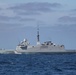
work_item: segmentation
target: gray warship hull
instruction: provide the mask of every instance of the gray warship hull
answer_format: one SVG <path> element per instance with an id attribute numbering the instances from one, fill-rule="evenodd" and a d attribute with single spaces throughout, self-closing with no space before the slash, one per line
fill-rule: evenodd
<path id="1" fill-rule="evenodd" d="M 26 51 L 20 50 L 19 51 L 15 50 L 14 53 L 15 54 L 29 54 L 42 53 L 50 53 L 48 54 L 55 53 L 76 53 L 76 50 L 61 50 L 63 51 L 57 50 L 53 50 L 55 51 L 51 50 L 52 51 L 49 50 L 46 51 L 46 50 L 39 51 L 41 50 L 35 51 L 33 50 L 29 51 L 31 50 Z"/>
<path id="2" fill-rule="evenodd" d="M 64 47 L 56 46 L 57 47 L 53 46 L 34 46 L 36 47 L 25 49 L 27 50 L 24 50 L 19 47 L 18 46 L 14 52 L 16 54 L 23 54 L 36 53 L 76 53 L 76 50 L 65 50 L 65 48 Z"/>
<path id="3" fill-rule="evenodd" d="M 48 54 L 55 53 L 61 53 L 59 54 L 64 53 L 76 53 L 76 50 L 64 50 L 66 49 L 60 50 L 56 50 L 58 49 L 54 50 L 42 49 L 43 50 L 39 49 L 37 50 L 36 48 L 36 50 L 32 48 L 33 49 L 21 50 L 0 50 L 0 54 L 29 54 L 42 53 L 50 53 Z"/>

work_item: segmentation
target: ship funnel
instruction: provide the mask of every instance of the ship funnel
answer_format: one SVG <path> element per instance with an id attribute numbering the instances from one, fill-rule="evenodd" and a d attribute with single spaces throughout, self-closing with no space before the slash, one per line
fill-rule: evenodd
<path id="1" fill-rule="evenodd" d="M 40 45 L 40 42 L 39 35 L 40 37 L 39 32 L 39 24 L 37 27 L 37 45 Z"/>

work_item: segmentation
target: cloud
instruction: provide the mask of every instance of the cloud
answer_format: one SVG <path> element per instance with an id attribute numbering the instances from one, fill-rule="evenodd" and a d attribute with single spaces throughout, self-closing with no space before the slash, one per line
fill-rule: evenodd
<path id="1" fill-rule="evenodd" d="M 76 24 L 76 17 L 64 16 L 59 18 L 59 22 L 65 22 L 63 23 L 67 22 L 65 23 L 69 22 L 67 23 L 72 22 L 74 23 L 75 22 Z"/>
<path id="2" fill-rule="evenodd" d="M 35 19 L 31 18 L 24 18 L 20 19 L 20 21 L 35 21 Z"/>
<path id="3" fill-rule="evenodd" d="M 1 7 L 0 14 L 1 15 L 11 17 L 13 17 L 17 15 L 13 10 L 7 9 L 2 9 Z"/>
<path id="4" fill-rule="evenodd" d="M 29 15 L 37 15 L 41 13 L 39 12 L 45 12 L 43 13 L 47 12 L 51 12 L 54 11 L 55 8 L 60 8 L 61 6 L 62 5 L 58 3 L 54 3 L 42 2 L 44 3 L 36 2 L 29 2 L 31 3 L 26 3 L 14 6 L 9 8 L 10 9 L 14 10 L 14 11 L 18 13 L 19 12 L 20 12 L 20 14 Z M 23 12 L 21 12 L 21 11 L 22 11 Z M 18 11 L 18 12 L 17 12 L 17 11 Z"/>
<path id="5" fill-rule="evenodd" d="M 34 11 L 30 12 L 32 11 L 29 12 L 25 11 L 27 12 L 23 11 L 25 12 L 21 12 L 15 11 L 19 14 L 17 15 L 42 15 L 38 12 L 32 12 Z"/>
<path id="6" fill-rule="evenodd" d="M 2 10 L 1 7 L 0 10 Z"/>
<path id="7" fill-rule="evenodd" d="M 71 11 L 76 12 L 76 9 L 72 9 Z"/>
<path id="8" fill-rule="evenodd" d="M 52 20 L 55 19 L 53 20 L 57 20 L 52 17 L 54 16 L 55 17 L 56 16 L 56 12 L 53 12 L 54 10 L 58 11 L 56 10 L 62 6 L 62 5 L 58 3 L 54 3 L 42 2 L 44 3 L 37 2 L 39 3 L 35 2 L 29 2 L 31 3 L 27 3 L 15 5 L 10 5 L 4 4 L 6 5 L 2 4 L 4 5 L 0 5 L 1 10 L 0 11 L 0 29 L 4 27 L 4 29 L 15 28 L 17 28 L 29 26 L 35 26 L 38 21 L 40 21 L 44 23 L 40 25 L 44 25 L 47 26 L 48 25 L 49 26 L 51 22 L 51 26 L 53 23 L 54 22 L 56 22 Z M 55 15 L 53 14 L 55 13 Z"/>
<path id="9" fill-rule="evenodd" d="M 0 8 L 3 9 L 9 8 L 11 5 L 12 7 L 12 5 L 5 3 L 1 3 L 0 1 Z"/>
<path id="10" fill-rule="evenodd" d="M 28 21 L 35 21 L 35 19 L 30 17 L 28 18 L 29 17 L 23 18 L 19 16 L 12 17 L 6 16 L 4 16 L 0 15 L 0 22 L 8 22 L 8 20 L 10 24 L 10 21 L 14 22 L 18 21 L 16 22 Z"/>
<path id="11" fill-rule="evenodd" d="M 42 2 L 31 2 L 27 3 L 23 3 L 15 5 L 16 4 L 12 5 L 14 4 L 0 3 L 0 15 L 7 16 L 13 16 L 11 17 L 18 15 L 41 15 L 42 12 L 46 13 L 47 12 L 51 12 L 55 10 L 55 7 L 57 9 L 58 8 L 62 6 L 62 5 L 58 3 L 54 3 Z"/>
<path id="12" fill-rule="evenodd" d="M 21 18 L 18 16 L 13 17 L 0 15 L 0 21 L 8 21 L 13 20 L 11 21 L 15 20 L 19 20 Z"/>

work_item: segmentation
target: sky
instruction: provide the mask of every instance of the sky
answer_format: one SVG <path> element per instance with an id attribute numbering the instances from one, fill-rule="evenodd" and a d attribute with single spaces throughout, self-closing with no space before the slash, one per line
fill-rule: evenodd
<path id="1" fill-rule="evenodd" d="M 66 49 L 76 49 L 76 0 L 0 0 L 0 48 L 7 49 L 15 49 L 18 43 L 24 39 L 25 38 L 27 38 L 31 44 L 35 45 L 37 40 L 36 38 L 37 34 L 37 25 L 39 25 L 40 35 L 40 42 L 43 43 L 45 41 L 51 40 L 53 43 L 61 45 L 62 44 L 64 45 Z"/>

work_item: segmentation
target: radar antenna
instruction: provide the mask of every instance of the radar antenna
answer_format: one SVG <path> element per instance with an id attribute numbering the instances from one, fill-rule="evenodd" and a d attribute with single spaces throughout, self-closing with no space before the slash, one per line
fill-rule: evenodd
<path id="1" fill-rule="evenodd" d="M 39 25 L 37 25 L 37 45 L 40 45 L 40 42 L 39 35 L 40 37 L 39 32 Z"/>

